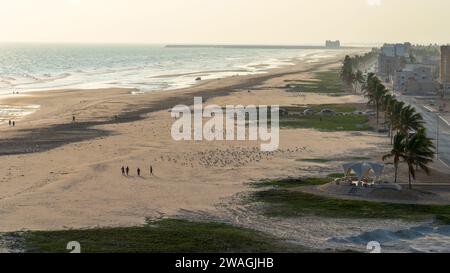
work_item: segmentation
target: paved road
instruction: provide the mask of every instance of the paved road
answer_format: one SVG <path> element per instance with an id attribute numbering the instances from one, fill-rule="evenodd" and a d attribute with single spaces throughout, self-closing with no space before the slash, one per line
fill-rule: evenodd
<path id="1" fill-rule="evenodd" d="M 415 107 L 418 112 L 422 114 L 423 117 L 426 122 L 426 126 L 428 131 L 428 135 L 435 140 L 435 145 L 437 145 L 437 133 L 438 117 L 437 113 L 428 111 L 423 105 L 418 104 L 414 97 L 402 96 L 397 96 L 398 99 Z M 440 128 L 439 132 L 439 158 L 444 165 L 446 165 L 449 170 L 450 168 L 450 125 L 443 119 L 439 118 L 439 124 Z"/>

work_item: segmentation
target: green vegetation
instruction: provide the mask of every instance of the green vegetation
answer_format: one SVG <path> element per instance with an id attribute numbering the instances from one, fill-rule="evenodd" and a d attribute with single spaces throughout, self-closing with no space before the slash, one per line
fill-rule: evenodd
<path id="1" fill-rule="evenodd" d="M 284 110 L 289 112 L 290 113 L 302 113 L 306 110 L 309 109 L 317 113 L 321 112 L 322 110 L 326 109 L 339 113 L 352 113 L 358 110 L 357 104 L 321 104 L 319 105 L 295 106 L 290 106 L 280 107 L 280 110 Z"/>
<path id="2" fill-rule="evenodd" d="M 377 125 L 379 122 L 379 111 L 385 111 L 385 124 L 389 125 L 389 134 L 391 138 L 392 150 L 387 154 L 383 156 L 383 161 L 392 157 L 395 168 L 395 182 L 397 182 L 399 164 L 403 161 L 408 165 L 409 187 L 412 190 L 412 179 L 416 179 L 416 173 L 419 169 L 423 171 L 428 175 L 430 174 L 429 164 L 433 162 L 435 155 L 435 148 L 432 139 L 428 138 L 426 129 L 424 127 L 425 122 L 421 114 L 416 112 L 415 108 L 397 100 L 390 93 L 375 74 L 369 73 L 365 86 L 366 95 L 369 99 L 368 103 L 375 105 L 377 112 Z"/>
<path id="3" fill-rule="evenodd" d="M 293 252 L 306 251 L 302 247 L 281 242 L 265 234 L 247 229 L 233 227 L 228 225 L 216 223 L 200 223 L 181 220 L 162 220 L 155 222 L 149 223 L 141 227 L 96 229 L 41 232 L 29 232 L 14 235 L 20 237 L 24 242 L 24 248 L 26 252 L 51 253 L 67 253 L 66 246 L 69 241 L 78 241 L 81 245 L 83 253 L 186 253 L 213 253 L 224 252 L 237 253 L 257 252 L 261 253 L 268 252 Z"/>
<path id="4" fill-rule="evenodd" d="M 307 115 L 303 116 L 280 116 L 280 126 L 283 128 L 309 128 L 324 131 L 366 131 L 371 129 L 368 123 L 368 118 L 364 116 L 348 115 L 345 116 L 341 115 L 332 116 L 314 115 Z"/>
<path id="5" fill-rule="evenodd" d="M 383 156 L 383 160 L 390 158 L 394 158 L 395 174 L 395 182 L 397 182 L 398 171 L 398 167 L 400 160 L 404 160 L 408 164 L 409 182 L 409 188 L 412 189 L 412 178 L 416 178 L 416 169 L 422 169 L 426 174 L 430 174 L 430 170 L 428 166 L 429 163 L 433 162 L 435 154 L 434 150 L 435 148 L 432 139 L 428 138 L 426 135 L 425 129 L 420 129 L 417 133 L 409 137 L 401 132 L 397 133 L 394 139 L 393 149 L 387 154 Z"/>
<path id="6" fill-rule="evenodd" d="M 319 72 L 314 75 L 314 80 L 293 81 L 287 83 L 286 87 L 288 91 L 295 92 L 322 93 L 343 93 L 344 91 L 342 87 L 342 82 L 340 78 L 339 71 L 337 70 L 331 70 L 329 71 Z"/>
<path id="7" fill-rule="evenodd" d="M 353 65 L 354 69 L 359 70 L 367 68 L 367 64 L 376 61 L 379 55 L 379 49 L 373 48 L 371 52 L 366 53 L 363 55 L 356 55 L 351 58 Z"/>
<path id="8" fill-rule="evenodd" d="M 297 161 L 303 162 L 320 163 L 326 163 L 334 161 L 343 160 L 345 159 L 344 158 L 338 159 L 334 159 L 316 158 L 308 158 L 304 159 L 298 159 Z M 369 157 L 352 157 L 350 158 L 346 158 L 345 160 L 354 161 L 369 161 L 372 159 Z M 335 178 L 338 178 L 342 177 L 342 174 L 337 174 L 341 176 Z"/>
<path id="9" fill-rule="evenodd" d="M 358 90 L 362 91 L 365 83 L 365 78 L 363 73 L 364 72 L 360 71 L 365 69 L 368 62 L 374 61 L 377 57 L 379 53 L 375 50 L 370 51 L 372 52 L 367 53 L 362 56 L 356 55 L 352 57 L 348 55 L 345 58 L 343 62 L 342 67 L 340 71 L 340 78 L 345 85 L 347 90 L 352 90 L 356 93 Z"/>
<path id="10" fill-rule="evenodd" d="M 358 104 L 325 104 L 323 105 L 301 106 L 296 106 L 280 107 L 281 114 L 280 117 L 280 127 L 285 128 L 309 128 L 324 131 L 366 131 L 371 129 L 368 124 L 369 118 L 365 116 L 349 114 L 355 112 L 358 108 Z M 319 113 L 323 110 L 330 110 L 336 113 L 336 115 L 324 115 Z M 305 116 L 304 111 L 308 109 L 312 110 L 315 114 Z M 249 115 L 247 114 L 246 118 L 248 123 Z M 271 122 L 271 116 L 266 121 Z M 258 122 L 260 117 L 258 116 Z"/>
<path id="11" fill-rule="evenodd" d="M 356 81 L 356 75 L 354 72 L 354 62 L 352 58 L 348 55 L 344 59 L 340 75 L 340 79 L 343 81 L 347 88 L 351 88 L 354 84 Z"/>
<path id="12" fill-rule="evenodd" d="M 280 189 L 289 189 L 296 188 L 304 186 L 310 186 L 323 185 L 331 182 L 337 177 L 333 177 L 337 174 L 334 174 L 324 178 L 318 178 L 314 177 L 308 178 L 293 178 L 273 180 L 266 180 L 252 184 L 256 187 L 272 187 Z"/>
<path id="13" fill-rule="evenodd" d="M 268 189 L 254 193 L 250 201 L 266 203 L 263 213 L 267 216 L 272 217 L 294 217 L 311 216 L 356 218 L 402 219 L 408 221 L 417 221 L 430 219 L 434 218 L 444 224 L 450 224 L 450 206 L 438 205 L 424 205 L 398 204 L 353 200 L 346 200 L 319 196 L 299 191 L 301 187 L 323 185 L 332 182 L 335 178 L 339 178 L 344 175 L 340 173 L 336 173 L 320 178 L 316 177 L 310 178 L 293 178 L 263 181 L 253 184 L 257 187 L 264 187 Z M 390 194 L 394 194 L 390 191 L 384 192 L 379 191 L 381 195 Z"/>
<path id="14" fill-rule="evenodd" d="M 346 176 L 342 173 L 331 173 L 333 174 L 329 174 L 328 177 L 331 178 L 335 178 L 333 179 L 338 178 L 342 178 Z"/>
<path id="15" fill-rule="evenodd" d="M 435 218 L 443 222 L 450 220 L 450 206 L 430 205 L 395 204 L 352 200 L 344 200 L 318 196 L 302 192 L 285 189 L 269 189 L 254 194 L 254 200 L 258 202 L 263 202 L 269 205 L 265 209 L 264 214 L 268 216 L 279 217 L 290 217 L 313 216 L 350 218 L 364 218 L 399 219 L 410 221 L 415 221 Z"/>
<path id="16" fill-rule="evenodd" d="M 288 113 L 280 115 L 280 126 L 286 128 L 310 128 L 325 131 L 363 131 L 371 129 L 368 124 L 368 118 L 364 116 L 352 115 L 350 114 L 358 110 L 358 104 L 325 104 L 323 105 L 294 106 L 286 107 L 281 107 L 280 109 L 282 113 Z M 338 114 L 336 115 L 323 115 L 319 113 L 323 110 L 329 110 Z M 311 115 L 304 115 L 304 111 L 308 109 L 315 113 Z M 350 115 L 341 115 L 343 114 L 348 114 Z"/>
<path id="17" fill-rule="evenodd" d="M 317 163 L 327 163 L 332 161 L 333 160 L 318 158 L 308 158 L 310 159 L 306 158 L 308 159 L 299 159 L 298 161 L 306 162 Z"/>
<path id="18" fill-rule="evenodd" d="M 389 93 L 388 89 L 382 84 L 378 77 L 377 77 L 372 73 L 368 75 L 366 88 L 367 92 L 366 95 L 368 98 L 368 103 L 374 105 L 376 109 L 377 117 L 377 125 L 379 125 L 379 115 L 382 107 L 385 102 L 385 98 Z"/>

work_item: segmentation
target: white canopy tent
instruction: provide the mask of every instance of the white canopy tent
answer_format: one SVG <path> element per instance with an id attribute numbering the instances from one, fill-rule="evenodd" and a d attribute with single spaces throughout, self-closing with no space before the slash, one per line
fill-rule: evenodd
<path id="1" fill-rule="evenodd" d="M 380 180 L 381 177 L 384 170 L 384 166 L 383 164 L 373 163 L 349 163 L 343 165 L 344 173 L 348 178 L 350 176 L 353 171 L 360 182 L 362 180 L 365 178 L 375 177 L 377 179 L 375 180 Z"/>

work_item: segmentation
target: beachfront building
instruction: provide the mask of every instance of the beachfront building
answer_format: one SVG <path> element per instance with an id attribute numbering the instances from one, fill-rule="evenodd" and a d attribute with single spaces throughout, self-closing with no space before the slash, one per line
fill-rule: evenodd
<path id="1" fill-rule="evenodd" d="M 376 163 L 368 163 L 363 162 L 359 163 L 348 163 L 343 165 L 344 174 L 346 179 L 351 182 L 357 182 L 374 183 L 381 180 L 382 175 L 384 170 L 384 165 Z"/>
<path id="2" fill-rule="evenodd" d="M 441 54 L 440 75 L 440 83 L 442 84 L 444 92 L 444 95 L 449 94 L 450 88 L 450 46 L 442 46 L 441 49 Z"/>
<path id="3" fill-rule="evenodd" d="M 394 90 L 410 94 L 419 95 L 434 95 L 438 92 L 439 88 L 439 84 L 434 78 L 436 67 L 432 65 L 418 64 L 406 64 L 404 68 L 400 70 L 395 72 L 393 80 L 393 84 Z"/>
<path id="4" fill-rule="evenodd" d="M 353 163 L 348 163 L 343 165 L 343 178 L 337 178 L 334 182 L 322 187 L 326 190 L 337 194 L 352 195 L 367 196 L 377 190 L 386 190 L 401 191 L 402 187 L 395 183 L 383 180 L 382 176 L 386 165 L 370 162 L 357 162 Z"/>
<path id="5" fill-rule="evenodd" d="M 385 44 L 381 49 L 381 54 L 391 57 L 408 57 L 410 45 L 405 43 L 406 44 Z"/>
<path id="6" fill-rule="evenodd" d="M 334 41 L 328 40 L 326 42 L 326 48 L 331 49 L 339 49 L 341 45 L 340 46 L 340 41 L 338 40 Z"/>
<path id="7" fill-rule="evenodd" d="M 378 74 L 387 81 L 391 81 L 392 77 L 394 76 L 395 72 L 401 70 L 404 66 L 409 55 L 409 51 L 411 46 L 408 42 L 403 44 L 385 44 L 381 49 L 378 60 Z"/>
<path id="8" fill-rule="evenodd" d="M 394 56 L 389 56 L 381 54 L 379 55 L 378 66 L 378 73 L 382 79 L 388 82 L 389 82 L 392 76 L 394 75 L 395 71 L 401 70 L 402 69 L 402 65 L 400 59 Z"/>
<path id="9" fill-rule="evenodd" d="M 416 63 L 424 65 L 431 66 L 433 69 L 433 79 L 438 79 L 440 76 L 440 71 L 441 59 L 439 55 L 433 56 L 422 56 L 418 55 L 420 56 L 415 56 L 416 58 Z"/>

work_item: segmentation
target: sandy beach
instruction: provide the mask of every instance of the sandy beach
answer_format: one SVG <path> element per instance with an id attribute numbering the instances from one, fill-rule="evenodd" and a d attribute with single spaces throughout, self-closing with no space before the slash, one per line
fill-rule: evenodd
<path id="1" fill-rule="evenodd" d="M 240 193 L 252 190 L 248 182 L 260 179 L 308 175 L 339 170 L 339 166 L 331 164 L 326 168 L 313 163 L 302 162 L 297 159 L 305 158 L 338 157 L 355 155 L 364 156 L 361 152 L 371 153 L 375 147 L 386 144 L 384 138 L 372 133 L 360 133 L 342 132 L 328 133 L 305 129 L 291 129 L 281 130 L 280 151 L 273 153 L 261 153 L 258 142 L 205 142 L 177 142 L 172 140 L 170 131 L 173 121 L 168 110 L 178 104 L 192 105 L 194 96 L 202 96 L 206 104 L 278 104 L 283 106 L 313 104 L 348 103 L 361 103 L 365 100 L 359 95 L 331 96 L 316 94 L 300 95 L 286 92 L 282 88 L 286 80 L 308 79 L 315 72 L 338 67 L 345 51 L 333 57 L 326 58 L 317 63 L 303 63 L 272 70 L 265 74 L 242 76 L 206 81 L 187 89 L 136 94 L 130 89 L 74 90 L 47 91 L 30 93 L 4 98 L 1 104 L 18 106 L 39 105 L 39 110 L 17 122 L 16 128 L 2 125 L 0 141 L 0 173 L 0 232 L 23 230 L 47 230 L 104 226 L 129 226 L 143 224 L 147 218 L 176 215 L 182 210 L 193 211 L 215 210 L 220 203 Z M 131 177 L 121 176 L 121 166 L 130 166 Z M 137 177 L 136 168 L 141 168 L 143 176 Z M 155 176 L 150 176 L 150 165 L 154 168 Z M 72 115 L 77 117 L 77 123 L 72 123 Z"/>

